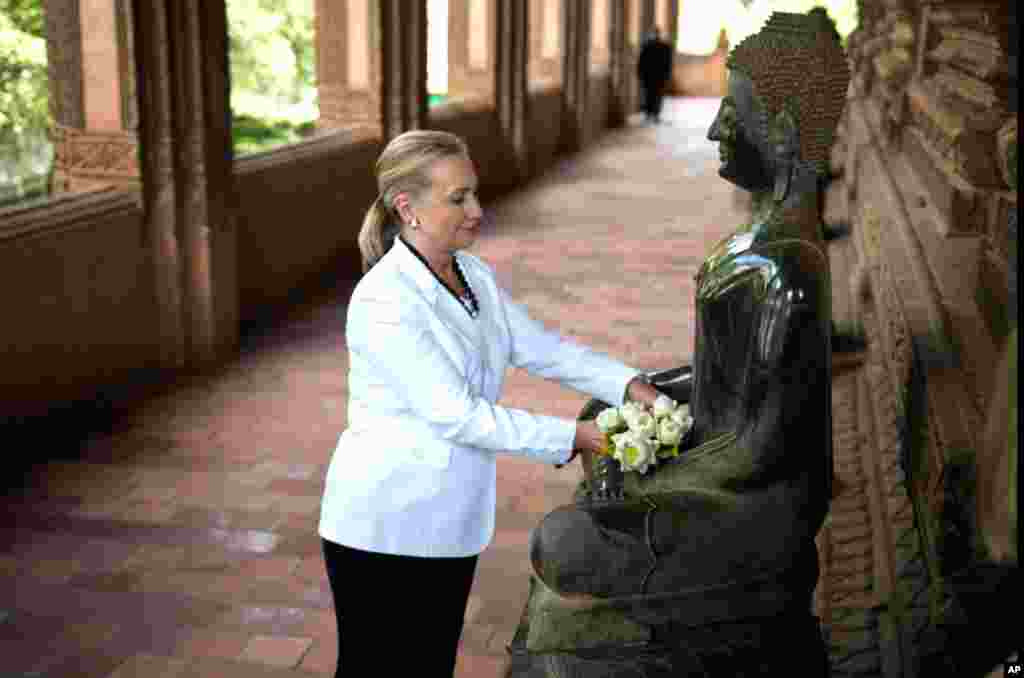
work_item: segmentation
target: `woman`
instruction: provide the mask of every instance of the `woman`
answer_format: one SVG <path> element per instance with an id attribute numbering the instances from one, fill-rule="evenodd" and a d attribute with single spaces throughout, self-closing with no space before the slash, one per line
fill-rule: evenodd
<path id="1" fill-rule="evenodd" d="M 319 528 L 339 626 L 339 676 L 400 675 L 388 662 L 414 662 L 419 676 L 451 676 L 477 558 L 492 538 L 496 505 L 496 453 L 507 452 L 554 464 L 568 464 L 578 451 L 595 452 L 604 442 L 595 424 L 539 415 L 497 406 L 506 367 L 517 366 L 617 405 L 629 398 L 651 403 L 658 393 L 632 368 L 559 338 L 536 322 L 497 285 L 491 267 L 463 250 L 476 240 L 482 217 L 475 172 L 466 145 L 456 136 L 438 131 L 411 131 L 392 139 L 376 163 L 379 195 L 367 213 L 358 239 L 366 272 L 350 297 L 345 335 L 349 352 L 349 425 L 340 438 L 327 473 Z"/>

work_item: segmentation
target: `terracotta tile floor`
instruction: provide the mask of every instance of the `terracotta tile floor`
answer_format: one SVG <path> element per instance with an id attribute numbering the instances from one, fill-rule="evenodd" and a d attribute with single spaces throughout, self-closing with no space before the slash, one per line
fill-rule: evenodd
<path id="1" fill-rule="evenodd" d="M 4 678 L 134 678 L 328 675 L 336 660 L 335 622 L 316 529 L 323 476 L 336 440 L 344 425 L 347 396 L 343 321 L 349 282 L 295 310 L 281 327 L 247 338 L 241 356 L 216 376 L 194 381 L 147 401 L 117 422 L 113 433 L 92 435 L 50 462 L 33 468 L 3 503 L 0 524 L 0 671 Z M 495 266 L 504 285 L 541 320 L 584 343 L 640 368 L 669 368 L 687 360 L 693 345 L 693 276 L 707 249 L 738 223 L 730 185 L 716 177 L 717 148 L 703 137 L 719 105 L 716 99 L 668 100 L 665 125 L 645 126 L 637 122 L 605 136 L 585 153 L 567 160 L 522 191 L 492 206 L 493 224 L 473 249 Z M 503 454 L 498 465 L 499 503 L 496 539 L 482 555 L 469 604 L 457 675 L 484 678 L 502 676 L 506 665 L 505 644 L 511 639 L 528 591 L 528 533 L 544 513 L 569 499 L 580 472 L 578 467 L 557 470 Z M 503 404 L 574 418 L 587 397 L 518 372 L 509 376 Z"/>

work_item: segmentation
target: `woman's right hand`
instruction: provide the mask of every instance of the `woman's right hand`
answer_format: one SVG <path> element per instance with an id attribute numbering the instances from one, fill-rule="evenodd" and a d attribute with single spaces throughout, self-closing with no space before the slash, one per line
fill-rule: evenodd
<path id="1" fill-rule="evenodd" d="M 580 452 L 599 453 L 603 451 L 605 446 L 605 436 L 598 428 L 595 420 L 588 420 L 586 421 L 578 421 L 576 427 L 576 433 L 574 441 L 574 449 Z"/>
<path id="2" fill-rule="evenodd" d="M 574 440 L 574 456 L 579 456 L 582 467 L 587 478 L 592 477 L 593 461 L 595 456 L 603 452 L 605 447 L 605 436 L 598 428 L 594 420 L 578 421 L 576 425 L 576 432 Z"/>

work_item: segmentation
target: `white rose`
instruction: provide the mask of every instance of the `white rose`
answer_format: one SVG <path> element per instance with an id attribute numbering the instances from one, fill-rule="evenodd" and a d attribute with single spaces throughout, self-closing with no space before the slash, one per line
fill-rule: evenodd
<path id="1" fill-rule="evenodd" d="M 675 401 L 664 394 L 659 394 L 655 400 L 653 406 L 653 414 L 656 419 L 660 419 L 669 415 L 674 412 L 677 406 Z"/>
<path id="2" fill-rule="evenodd" d="M 643 406 L 638 403 L 630 401 L 625 403 L 620 407 L 618 409 L 621 415 L 624 419 L 627 425 L 631 425 L 631 422 L 638 416 L 645 413 Z"/>
<path id="3" fill-rule="evenodd" d="M 672 417 L 666 417 L 658 423 L 658 440 L 662 445 L 669 446 L 673 446 L 678 444 L 682 438 L 683 430 L 682 426 Z"/>
<path id="4" fill-rule="evenodd" d="M 626 422 L 617 408 L 611 407 L 600 412 L 596 418 L 596 424 L 601 432 L 607 434 L 623 430 L 626 426 Z"/>
<path id="5" fill-rule="evenodd" d="M 657 433 L 657 425 L 653 416 L 645 412 L 642 412 L 634 417 L 628 424 L 630 431 L 645 439 L 656 437 Z"/>
<path id="6" fill-rule="evenodd" d="M 690 416 L 689 405 L 684 403 L 678 406 L 669 416 L 678 423 L 681 428 L 687 429 L 692 421 L 692 417 Z"/>
<path id="7" fill-rule="evenodd" d="M 613 458 L 617 459 L 620 463 L 623 463 L 625 449 L 632 438 L 632 434 L 628 431 L 616 434 L 610 436 L 613 448 L 612 454 Z"/>
<path id="8" fill-rule="evenodd" d="M 624 470 L 634 470 L 640 473 L 646 473 L 650 465 L 656 463 L 656 447 L 650 443 L 647 438 L 630 432 L 622 447 L 621 457 L 620 461 Z"/>

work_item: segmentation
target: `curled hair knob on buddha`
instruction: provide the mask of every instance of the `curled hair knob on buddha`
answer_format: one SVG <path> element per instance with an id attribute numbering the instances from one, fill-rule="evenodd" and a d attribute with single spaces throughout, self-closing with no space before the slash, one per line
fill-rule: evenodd
<path id="1" fill-rule="evenodd" d="M 363 262 L 363 272 L 368 271 L 390 248 L 401 229 L 402 219 L 395 206 L 395 200 L 401 193 L 407 193 L 414 203 L 431 185 L 430 168 L 436 161 L 450 156 L 469 155 L 468 148 L 464 141 L 456 135 L 447 132 L 431 130 L 415 130 L 401 134 L 390 141 L 378 159 L 375 170 L 378 187 L 378 195 L 367 211 L 357 240 Z"/>
<path id="2" fill-rule="evenodd" d="M 850 74 L 847 58 L 833 30 L 826 30 L 821 15 L 774 12 L 761 31 L 746 38 L 735 47 L 727 59 L 727 67 L 750 77 L 768 119 L 765 124 L 789 115 L 799 129 L 799 157 L 805 163 L 810 163 L 819 174 L 827 174 L 829 155 L 835 130 L 844 107 Z"/>

